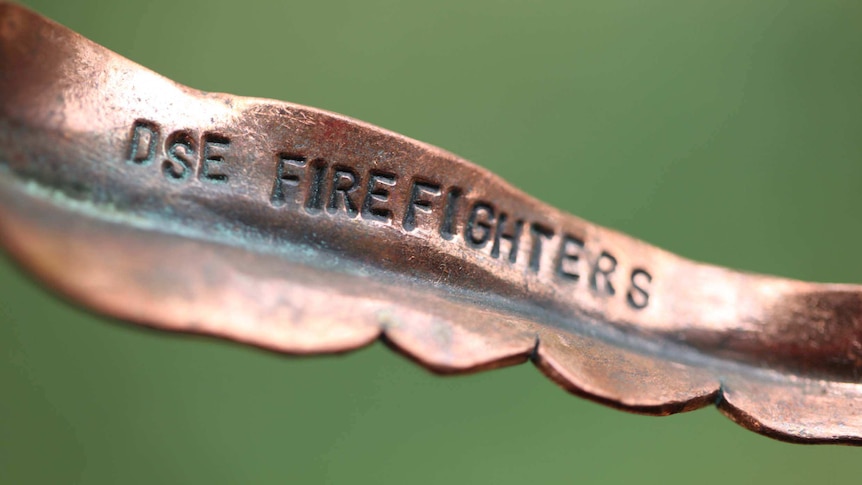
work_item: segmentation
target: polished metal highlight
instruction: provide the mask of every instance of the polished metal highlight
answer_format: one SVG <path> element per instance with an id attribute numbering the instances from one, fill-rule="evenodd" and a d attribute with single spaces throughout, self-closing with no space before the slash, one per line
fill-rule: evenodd
<path id="1" fill-rule="evenodd" d="M 693 262 L 545 205 L 485 170 L 440 149 L 343 116 L 289 103 L 201 92 L 178 85 L 22 7 L 0 2 L 0 241 L 7 252 L 38 279 L 74 301 L 108 316 L 163 329 L 214 335 L 278 351 L 299 354 L 347 351 L 381 339 L 433 371 L 447 373 L 474 371 L 530 361 L 568 391 L 629 411 L 660 415 L 696 409 L 713 403 L 733 420 L 759 433 L 788 441 L 859 443 L 862 437 L 862 286 L 817 284 L 741 272 Z"/>

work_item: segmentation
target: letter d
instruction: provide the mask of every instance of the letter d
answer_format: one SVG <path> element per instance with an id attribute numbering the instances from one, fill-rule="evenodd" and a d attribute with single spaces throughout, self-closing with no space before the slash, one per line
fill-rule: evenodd
<path id="1" fill-rule="evenodd" d="M 127 162 L 142 165 L 149 165 L 155 158 L 156 145 L 159 137 L 159 131 L 156 125 L 152 122 L 141 120 L 137 120 L 133 127 Z"/>

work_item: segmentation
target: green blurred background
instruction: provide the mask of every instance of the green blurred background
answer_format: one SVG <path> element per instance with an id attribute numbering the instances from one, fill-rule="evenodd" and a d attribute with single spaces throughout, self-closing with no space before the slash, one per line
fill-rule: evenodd
<path id="1" fill-rule="evenodd" d="M 862 3 L 851 1 L 443 1 L 410 3 L 399 1 L 158 0 L 145 2 L 30 0 L 23 3 L 157 72 L 199 89 L 289 100 L 346 114 L 449 149 L 488 168 L 546 202 L 692 258 L 743 269 L 811 280 L 862 282 L 862 47 Z M 121 484 L 186 483 L 561 483 L 580 482 L 671 483 L 858 483 L 862 468 L 859 450 L 832 446 L 807 447 L 772 441 L 734 425 L 713 408 L 667 418 L 632 416 L 565 394 L 529 365 L 464 377 L 438 378 L 378 345 L 342 357 L 288 358 L 218 341 L 139 330 L 94 317 L 61 302 L 15 270 L 4 257 L 0 275 L 0 483 L 56 483 Z"/>

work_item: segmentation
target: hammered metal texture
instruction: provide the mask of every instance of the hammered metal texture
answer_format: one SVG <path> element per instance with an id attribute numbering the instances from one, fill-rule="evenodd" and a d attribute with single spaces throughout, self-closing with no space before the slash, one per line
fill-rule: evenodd
<path id="1" fill-rule="evenodd" d="M 129 61 L 22 7 L 0 2 L 0 240 L 8 253 L 34 276 L 68 298 L 105 315 L 162 329 L 213 335 L 291 354 L 343 352 L 381 339 L 429 369 L 442 373 L 468 372 L 530 361 L 568 391 L 629 411 L 660 415 L 695 409 L 713 403 L 735 421 L 755 431 L 790 441 L 858 443 L 862 435 L 859 374 L 862 367 L 862 293 L 859 286 L 808 283 L 745 273 L 693 262 L 557 210 L 519 191 L 500 178 L 448 152 L 344 116 L 284 102 L 201 92 L 183 87 Z"/>

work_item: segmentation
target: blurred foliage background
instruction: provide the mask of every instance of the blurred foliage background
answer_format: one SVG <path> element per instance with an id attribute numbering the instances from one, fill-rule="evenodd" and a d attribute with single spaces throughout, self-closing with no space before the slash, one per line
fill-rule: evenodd
<path id="1" fill-rule="evenodd" d="M 689 1 L 405 1 L 157 0 L 145 2 L 25 0 L 25 4 L 157 72 L 199 89 L 288 100 L 347 114 L 449 149 L 498 173 L 532 195 L 595 222 L 618 229 L 688 257 L 742 269 L 812 280 L 862 282 L 862 43 L 862 4 L 854 1 L 705 0 Z M 203 338 L 181 337 L 117 325 L 66 305 L 19 273 L 6 258 L 0 270 L 0 483 L 150 484 L 155 483 L 568 483 L 572 482 L 683 483 L 856 483 L 862 471 L 859 450 L 834 446 L 806 447 L 773 441 L 737 427 L 712 408 L 664 419 L 624 414 L 565 394 L 528 365 L 464 377 L 437 378 L 379 345 L 343 356 L 298 359 Z"/>

